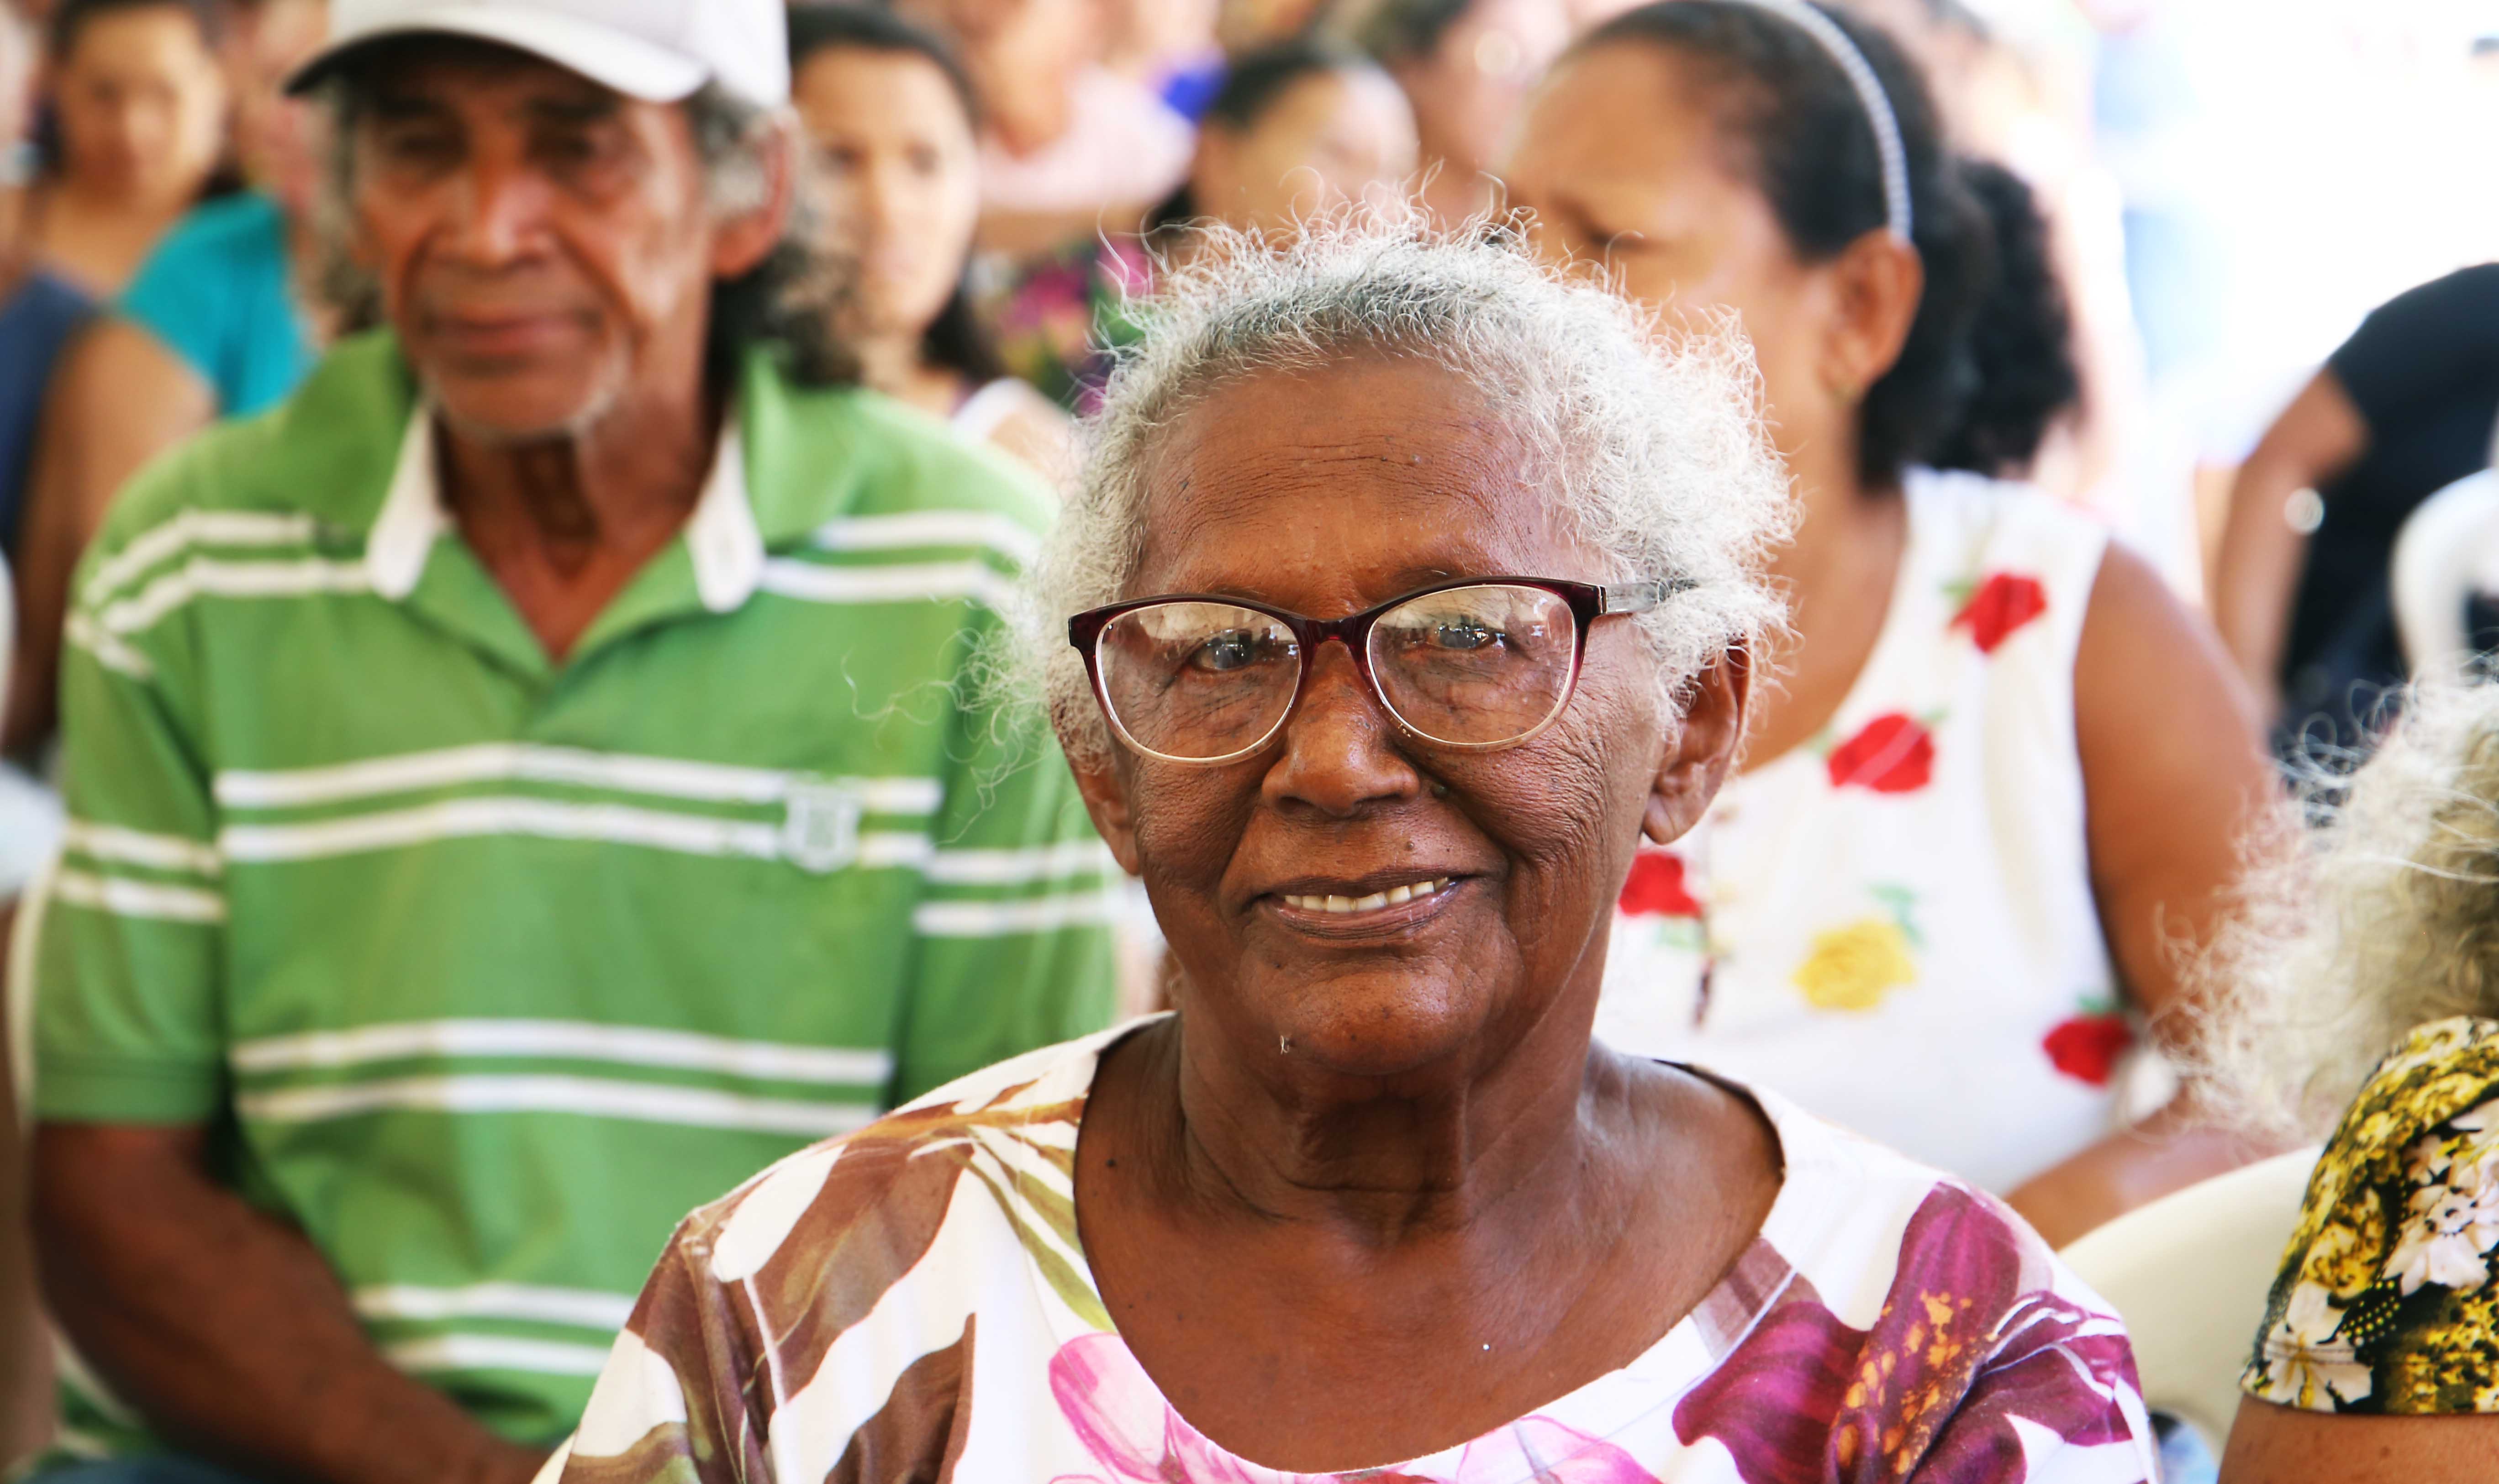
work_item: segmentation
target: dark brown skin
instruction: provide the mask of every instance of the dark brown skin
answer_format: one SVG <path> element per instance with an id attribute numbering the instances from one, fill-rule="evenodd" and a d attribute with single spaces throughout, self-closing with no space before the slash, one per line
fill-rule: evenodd
<path id="1" fill-rule="evenodd" d="M 701 364 L 711 281 L 749 271 L 779 239 L 788 210 L 786 143 L 766 155 L 775 187 L 763 210 L 722 219 L 704 206 L 699 161 L 682 110 L 620 99 L 549 65 L 459 52 L 419 53 L 395 71 L 360 139 L 355 212 L 360 253 L 384 285 L 387 311 L 439 409 L 446 494 L 462 531 L 553 657 L 561 659 L 608 600 L 676 532 L 698 498 L 720 423 Z M 45 1123 L 35 1140 L 36 1229 L 48 1299 L 63 1326 L 114 1388 L 176 1441 L 259 1478 L 381 1484 L 522 1484 L 544 1455 L 494 1438 L 440 1394 L 390 1367 L 372 1346 L 320 1254 L 299 1232 L 238 1199 L 211 1175 L 205 1130 Z"/>
<path id="2" fill-rule="evenodd" d="M 1754 1240 L 1780 1184 L 1776 1138 L 1750 1101 L 1682 1071 L 1618 1056 L 1589 1041 L 1613 902 L 1640 836 L 1678 837 L 1708 804 L 1741 730 L 1750 674 L 1740 656 L 1706 670 L 1681 722 L 1656 714 L 1646 643 L 1616 618 L 1597 623 L 1577 694 L 1552 730 L 1515 750 L 1469 754 L 1437 749 L 1402 734 L 1332 644 L 1281 739 L 1239 764 L 1195 769 L 1120 754 L 1078 776 L 1104 838 L 1148 887 L 1177 963 L 1179 1016 L 1120 1044 L 1096 1080 L 1078 1153 L 1077 1205 L 1085 1248 L 1121 1336 L 1175 1407 L 1222 1447 L 1273 1468 L 1338 1471 L 1409 1459 L 1474 1438 L 1632 1361 L 1695 1306 Z M 1239 593 L 1321 618 L 1354 612 L 1448 574 L 1603 577 L 1598 559 L 1551 528 L 1541 493 L 1518 482 L 1519 447 L 1480 398 L 1444 371 L 1415 363 L 1362 362 L 1241 383 L 1181 421 L 1153 465 L 1145 554 L 1128 591 Z M 1362 894 L 1440 875 L 1459 880 L 1440 895 L 1347 920 L 1287 907 L 1282 893 Z"/>
<path id="3" fill-rule="evenodd" d="M 1735 313 L 1756 348 L 1775 440 L 1795 475 L 1801 517 L 1797 536 L 1772 559 L 1792 599 L 1793 641 L 1772 657 L 1781 679 L 1755 705 L 1743 765 L 1764 766 L 1820 732 L 1846 698 L 1878 640 L 1906 536 L 1906 508 L 1897 489 L 1866 484 L 1858 473 L 1864 394 L 1898 361 L 1925 286 L 1918 253 L 1881 230 L 1865 235 L 1828 262 L 1805 263 L 1718 131 L 1711 82 L 1669 50 L 1627 42 L 1566 59 L 1533 100 L 1505 176 L 1514 200 L 1538 212 L 1538 242 L 1555 260 L 1605 261 L 1625 295 L 1677 312 Z M 2165 1038 L 2185 1031 L 2196 1008 L 2178 948 L 2206 942 L 2227 905 L 2248 840 L 2277 792 L 2255 706 L 2212 634 L 2133 553 L 2112 546 L 2094 586 L 2076 664 L 2075 696 L 2093 890 L 2127 1001 Z M 2061 1245 L 2131 1208 L 2267 1151 L 2216 1129 L 2181 1100 L 2034 1176 L 2007 1197 L 2052 1244 Z"/>
<path id="4" fill-rule="evenodd" d="M 2483 1484 L 2499 1471 L 2499 1416 L 2470 1415 L 2422 1417 L 2319 1414 L 2248 1399 L 2241 1401 L 2220 1469 L 2222 1484 L 2307 1484 L 2327 1479 L 2339 1484 Z"/>

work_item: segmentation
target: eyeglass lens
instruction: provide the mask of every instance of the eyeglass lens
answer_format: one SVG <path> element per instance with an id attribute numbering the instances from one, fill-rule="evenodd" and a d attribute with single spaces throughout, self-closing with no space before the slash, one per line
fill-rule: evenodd
<path id="1" fill-rule="evenodd" d="M 1538 588 L 1485 583 L 1422 595 L 1381 615 L 1370 633 L 1368 658 L 1381 699 L 1408 728 L 1428 739 L 1458 746 L 1496 746 L 1528 736 L 1548 722 L 1567 698 L 1576 660 L 1577 623 L 1566 599 Z M 1101 686 L 1114 719 L 1133 743 L 1152 753 L 1189 761 L 1229 758 L 1256 748 L 1282 723 L 1299 686 L 1303 657 L 1290 628 L 1256 610 L 1215 602 L 1176 601 L 1134 610 L 1106 625 L 1095 650 Z"/>

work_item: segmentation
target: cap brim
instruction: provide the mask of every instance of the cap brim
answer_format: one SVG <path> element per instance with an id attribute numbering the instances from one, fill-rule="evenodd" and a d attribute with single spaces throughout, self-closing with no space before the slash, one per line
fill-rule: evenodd
<path id="1" fill-rule="evenodd" d="M 287 92 L 300 95 L 314 87 L 355 58 L 390 42 L 426 35 L 464 37 L 498 44 L 555 64 L 626 96 L 657 103 L 676 103 L 694 94 L 710 76 L 700 64 L 611 27 L 574 16 L 535 10 L 506 0 L 492 4 L 448 5 L 431 9 L 420 18 L 341 37 L 308 60 L 287 81 Z"/>

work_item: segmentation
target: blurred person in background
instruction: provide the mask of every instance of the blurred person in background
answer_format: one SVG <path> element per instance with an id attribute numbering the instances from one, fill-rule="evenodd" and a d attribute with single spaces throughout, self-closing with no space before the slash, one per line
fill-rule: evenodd
<path id="1" fill-rule="evenodd" d="M 1185 171 L 1191 141 L 1189 124 L 1142 83 L 1104 65 L 1110 39 L 1105 0 L 900 0 L 895 10 L 954 40 L 976 85 L 985 113 L 981 181 L 984 203 L 983 245 L 1013 256 L 1049 249 L 1102 232 L 1133 231 L 1149 206 L 1171 188 Z"/>
<path id="2" fill-rule="evenodd" d="M 1216 24 L 1218 43 L 1227 55 L 1237 56 L 1302 37 L 1331 9 L 1330 0 L 1219 0 Z"/>
<path id="3" fill-rule="evenodd" d="M 2213 611 L 2246 679 L 2266 700 L 2281 751 L 2313 755 L 2365 747 L 2381 701 L 2409 674 L 2391 606 L 2391 560 L 2403 524 L 2431 497 L 2454 481 L 2490 466 L 2499 425 L 2499 264 L 2483 264 L 2410 290 L 2377 309 L 2326 361 L 2268 429 L 2237 473 L 2221 548 Z"/>
<path id="4" fill-rule="evenodd" d="M 1420 199 L 1435 221 L 1447 226 L 1477 216 L 1494 206 L 1498 187 L 1491 171 L 1524 107 L 1530 89 L 1570 39 L 1570 19 L 1558 0 L 1353 0 L 1337 21 L 1400 82 L 1412 108 L 1425 170 Z"/>
<path id="5" fill-rule="evenodd" d="M 21 205 L 19 227 L 33 259 L 50 274 L 94 299 L 117 295 L 168 232 L 210 190 L 224 149 L 229 92 L 218 62 L 221 14 L 213 0 L 63 0 L 48 20 L 44 84 L 49 122 L 40 144 L 41 167 Z"/>
<path id="6" fill-rule="evenodd" d="M 2369 760 L 2347 778 L 2314 777 L 2334 807 L 2317 809 L 2316 849 L 2253 880 L 2250 913 L 2214 952 L 2212 971 L 2233 995 L 2211 1042 L 2216 1107 L 2297 1142 L 2327 1138 L 2255 1340 L 2221 1473 L 2223 1484 L 2482 1484 L 2499 1457 L 2499 688 L 2484 675 L 2468 684 L 2441 681 L 2405 695 L 2401 715 Z"/>
<path id="7" fill-rule="evenodd" d="M 1785 3 L 1677 0 L 1627 13 L 1576 46 L 1539 88 L 1504 177 L 1548 251 L 1608 268 L 1621 291 L 1675 314 L 1736 314 L 1755 345 L 1772 424 L 1795 475 L 1801 528 L 1772 563 L 1793 602 L 1793 626 L 1753 719 L 1744 768 L 1693 837 L 1639 861 L 1624 896 L 1599 1031 L 1613 1044 L 1769 1082 L 1842 1123 L 1998 1192 L 2060 1245 L 2120 1211 L 2234 1163 L 2242 1152 L 2177 1103 L 2122 1129 L 2114 1069 L 2134 1016 L 2164 1028 L 2185 1000 L 2171 948 L 2209 929 L 2236 872 L 2241 826 L 2273 787 L 2255 720 L 2219 647 L 2150 568 L 2081 515 L 2013 479 L 2075 392 L 2064 309 L 2027 194 L 2009 174 L 1949 155 L 1926 86 L 1895 43 L 1862 18 Z"/>
<path id="8" fill-rule="evenodd" d="M 1106 63 L 1112 70 L 1144 82 L 1173 112 L 1193 124 L 1202 113 L 1224 77 L 1224 54 L 1217 39 L 1217 16 L 1220 0 L 1104 0 L 1111 10 L 1111 35 Z"/>
<path id="9" fill-rule="evenodd" d="M 1096 326 L 1145 280 L 1133 238 L 1150 210 L 1186 173 L 1194 134 L 1187 122 L 1139 82 L 1105 67 L 1105 0 L 901 0 L 897 12 L 951 38 L 967 65 L 983 106 L 981 308 L 1011 370 L 1065 407 L 1081 406 Z"/>
<path id="10" fill-rule="evenodd" d="M 835 314 L 844 277 L 798 212 L 803 175 L 779 0 L 674 0 L 626 11 L 600 0 L 341 0 L 340 33 L 296 83 L 320 92 L 342 147 L 321 210 L 322 252 L 366 274 L 390 329 L 343 339 L 277 410 L 199 436 L 124 491 L 78 578 L 62 684 L 68 838 L 36 954 L 34 1211 L 47 1301 L 78 1359 L 64 1368 L 58 1468 L 103 1456 L 102 1480 L 149 1479 L 158 1449 L 252 1477 L 518 1484 L 569 1429 L 652 1257 L 684 1210 L 769 1161 L 976 1067 L 1103 1025 L 1111 1008 L 1110 861 L 1049 741 L 957 692 L 1051 502 L 1031 479 L 855 382 Z"/>
<path id="11" fill-rule="evenodd" d="M 973 306 L 967 274 L 979 211 L 979 105 L 969 76 L 939 38 L 884 12 L 845 6 L 815 6 L 791 12 L 794 100 L 827 184 L 829 240 L 857 263 L 845 327 L 867 384 L 950 423 L 964 437 L 994 443 L 1056 483 L 1070 472 L 1075 429 L 1064 411 L 1009 372 Z"/>
<path id="12" fill-rule="evenodd" d="M 1383 70 L 1359 51 L 1313 39 L 1275 45 L 1237 58 L 1203 119 L 1189 178 L 1157 208 L 1149 223 L 1150 240 L 1158 250 L 1186 253 L 1186 229 L 1192 220 L 1210 220 L 1275 238 L 1301 222 L 1359 205 L 1380 210 L 1401 199 L 1418 165 L 1417 132 L 1405 95 Z"/>
<path id="13" fill-rule="evenodd" d="M 18 660 L 0 730 L 0 751 L 23 757 L 49 737 L 54 726 L 59 650 L 72 572 L 118 491 L 146 463 L 223 417 L 254 414 L 288 395 L 307 372 L 334 322 L 370 316 L 369 306 L 327 311 L 313 274 L 312 215 L 326 149 L 313 109 L 282 92 L 286 77 L 320 42 L 327 24 L 325 0 L 254 0 L 236 9 L 228 51 L 234 83 L 237 150 L 252 187 L 197 209 L 169 234 L 110 310 L 92 319 L 60 355 L 35 437 L 37 458 L 24 500 Z"/>

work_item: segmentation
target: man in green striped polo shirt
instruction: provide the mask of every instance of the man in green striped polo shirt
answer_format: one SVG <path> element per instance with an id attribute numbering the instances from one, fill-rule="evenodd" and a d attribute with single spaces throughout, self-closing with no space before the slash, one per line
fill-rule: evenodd
<path id="1" fill-rule="evenodd" d="M 1111 1011 L 1110 866 L 1041 727 L 984 711 L 957 692 L 1048 510 L 1045 495 L 927 421 L 839 381 L 815 262 L 789 229 L 795 177 L 780 0 L 336 0 L 340 43 L 312 66 L 342 135 L 341 219 L 392 330 L 341 344 L 290 403 L 189 446 L 126 491 L 78 582 L 64 685 L 70 835 L 42 926 L 35 1014 L 38 1222 L 50 1304 L 71 1341 L 60 1456 L 181 1450 L 185 1463 L 97 1465 L 96 1479 L 164 1478 L 201 1460 L 254 1478 L 516 1482 L 567 1433 L 673 1221 L 786 1152 L 995 1059 L 1102 1025 Z"/>

